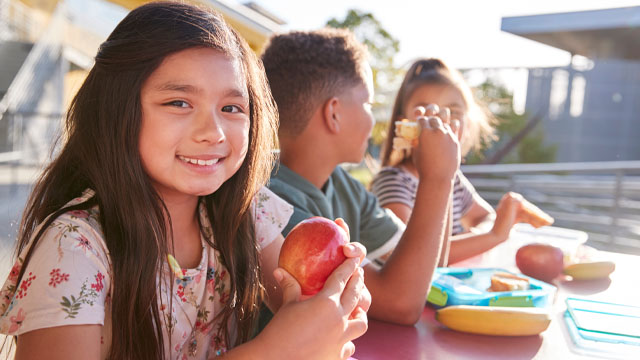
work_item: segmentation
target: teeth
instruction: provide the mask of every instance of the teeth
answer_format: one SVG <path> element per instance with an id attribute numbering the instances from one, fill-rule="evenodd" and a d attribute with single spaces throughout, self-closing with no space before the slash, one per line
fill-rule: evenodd
<path id="1" fill-rule="evenodd" d="M 185 157 L 180 155 L 179 159 L 185 162 L 190 163 L 196 165 L 205 166 L 209 166 L 215 164 L 220 160 L 218 159 L 205 160 L 199 159 L 194 159 Z"/>

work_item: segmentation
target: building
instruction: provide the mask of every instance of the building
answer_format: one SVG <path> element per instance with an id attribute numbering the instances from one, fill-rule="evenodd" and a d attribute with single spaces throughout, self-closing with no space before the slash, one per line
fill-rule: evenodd
<path id="1" fill-rule="evenodd" d="M 626 160 L 640 160 L 640 107 L 640 6 L 633 7 L 564 13 L 509 17 L 502 18 L 501 30 L 567 51 L 572 55 L 572 62 L 564 67 L 529 69 L 525 110 L 532 116 L 542 117 L 546 143 L 558 145 L 557 162 L 568 162 Z"/>

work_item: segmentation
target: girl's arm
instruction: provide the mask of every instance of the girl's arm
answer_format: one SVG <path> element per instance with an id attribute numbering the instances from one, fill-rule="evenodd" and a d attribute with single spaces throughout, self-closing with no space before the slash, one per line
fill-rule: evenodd
<path id="1" fill-rule="evenodd" d="M 520 196 L 512 192 L 504 195 L 499 204 L 497 209 L 495 222 L 491 231 L 481 234 L 468 233 L 450 237 L 449 243 L 450 247 L 448 259 L 448 263 L 455 263 L 461 261 L 489 250 L 504 241 L 508 239 L 509 233 L 516 220 L 517 214 L 520 208 Z M 471 213 L 471 218 L 480 219 L 486 218 L 490 213 L 486 209 L 485 205 L 491 208 L 489 204 L 478 196 L 474 196 L 474 200 L 478 197 L 482 202 L 475 202 L 465 217 Z M 410 207 L 401 203 L 389 203 L 384 206 L 393 211 L 402 221 L 407 222 L 412 212 Z M 447 265 L 440 261 L 439 266 Z M 483 216 L 477 216 L 482 214 L 486 214 Z"/>
<path id="2" fill-rule="evenodd" d="M 494 210 L 489 203 L 484 200 L 478 193 L 474 193 L 472 200 L 472 204 L 467 212 L 461 217 L 461 222 L 465 229 L 470 229 L 477 226 L 483 222 L 493 220 L 492 218 L 495 214 Z"/>
<path id="3" fill-rule="evenodd" d="M 100 359 L 100 350 L 102 330 L 102 325 L 78 325 L 60 326 L 35 330 L 27 332 L 18 336 L 17 346 L 15 356 L 15 360 L 28 359 L 49 359 L 53 360 L 60 359 Z"/>
<path id="4" fill-rule="evenodd" d="M 448 207 L 449 211 L 447 212 L 445 224 L 445 232 L 443 237 L 443 241 L 437 267 L 444 267 L 448 266 L 450 260 L 451 244 L 451 236 L 453 216 L 452 207 L 453 198 L 450 196 Z"/>

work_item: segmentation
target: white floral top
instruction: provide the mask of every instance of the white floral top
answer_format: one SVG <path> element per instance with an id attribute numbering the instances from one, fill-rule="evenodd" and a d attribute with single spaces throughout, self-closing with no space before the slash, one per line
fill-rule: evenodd
<path id="1" fill-rule="evenodd" d="M 37 329 L 74 324 L 104 324 L 102 329 L 101 350 L 102 358 L 106 358 L 111 343 L 110 338 L 111 331 L 110 302 L 112 292 L 110 256 L 106 246 L 98 219 L 98 209 L 95 207 L 87 211 L 70 211 L 57 218 L 44 233 L 36 246 L 19 285 L 15 284 L 27 249 L 20 254 L 0 292 L 0 334 L 17 335 Z M 159 306 L 165 327 L 165 354 L 171 354 L 171 359 L 205 359 L 225 353 L 225 341 L 216 335 L 221 324 L 210 322 L 222 309 L 229 296 L 229 277 L 218 252 L 206 244 L 203 239 L 202 260 L 195 269 L 182 269 L 182 279 L 171 276 L 168 269 L 162 274 L 163 283 Z M 254 199 L 255 227 L 259 247 L 263 248 L 275 240 L 288 221 L 293 211 L 291 206 L 264 187 Z M 203 205 L 199 210 L 205 234 L 212 234 Z M 82 196 L 71 201 L 69 205 L 77 204 L 88 200 L 94 193 L 88 189 Z M 168 309 L 170 303 L 168 282 L 174 279 L 172 308 Z"/>

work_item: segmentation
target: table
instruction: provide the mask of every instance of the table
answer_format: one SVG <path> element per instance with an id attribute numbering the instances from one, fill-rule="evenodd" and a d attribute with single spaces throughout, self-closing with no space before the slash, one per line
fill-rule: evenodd
<path id="1" fill-rule="evenodd" d="M 548 329 L 540 335 L 521 337 L 504 337 L 467 334 L 450 330 L 435 320 L 435 309 L 426 305 L 418 323 L 414 326 L 401 326 L 370 319 L 368 332 L 360 338 L 355 340 L 356 350 L 354 357 L 360 360 L 393 359 L 519 359 L 583 359 L 598 358 L 577 348 L 573 343 L 562 318 L 566 308 L 564 300 L 568 297 L 578 297 L 596 300 L 632 304 L 640 304 L 640 292 L 637 279 L 640 274 L 640 256 L 602 252 L 603 257 L 616 262 L 616 269 L 609 279 L 574 281 L 561 277 L 553 282 L 558 288 L 551 311 L 553 319 Z M 487 258 L 496 260 L 496 252 L 452 265 L 462 267 L 493 267 L 497 265 L 487 263 Z M 517 270 L 511 253 L 511 258 L 503 257 L 501 266 L 510 270 Z"/>

